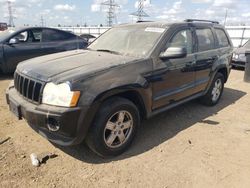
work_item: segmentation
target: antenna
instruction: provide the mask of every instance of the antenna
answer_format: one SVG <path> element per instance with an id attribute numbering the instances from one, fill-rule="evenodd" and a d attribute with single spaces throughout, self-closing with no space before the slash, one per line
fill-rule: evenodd
<path id="1" fill-rule="evenodd" d="M 7 2 L 8 8 L 8 15 L 9 23 L 9 27 L 15 27 L 14 23 L 14 19 L 12 7 L 12 2 L 8 0 Z"/>
<path id="2" fill-rule="evenodd" d="M 137 21 L 139 22 L 143 21 L 143 17 L 149 17 L 149 16 L 144 10 L 144 4 L 145 0 L 139 0 L 138 3 L 138 10 L 130 15 L 137 16 Z"/>
<path id="3" fill-rule="evenodd" d="M 121 7 L 117 4 L 116 4 L 114 0 L 109 0 L 107 1 L 106 1 L 100 4 L 103 5 L 101 6 L 108 7 L 107 16 L 107 25 L 110 27 L 112 27 L 113 23 L 113 19 L 117 18 L 116 17 L 115 13 L 116 9 L 117 8 Z"/>

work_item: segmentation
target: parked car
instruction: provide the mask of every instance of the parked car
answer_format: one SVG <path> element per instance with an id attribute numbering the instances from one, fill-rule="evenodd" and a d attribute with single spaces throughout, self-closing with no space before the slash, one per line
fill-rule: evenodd
<path id="1" fill-rule="evenodd" d="M 234 67 L 238 67 L 245 68 L 246 60 L 246 56 L 245 54 L 247 50 L 250 50 L 250 40 L 248 41 L 244 44 L 245 45 L 239 47 L 239 48 L 235 50 L 233 54 L 232 65 Z"/>
<path id="2" fill-rule="evenodd" d="M 0 31 L 4 31 L 8 29 L 7 23 L 0 23 Z"/>
<path id="3" fill-rule="evenodd" d="M 5 31 L 0 34 L 0 70 L 5 73 L 9 73 L 14 72 L 18 63 L 25 60 L 44 55 L 66 51 L 85 48 L 87 46 L 87 42 L 83 39 L 71 33 L 64 31 L 50 28 L 40 27 L 32 27 L 28 28 L 18 29 L 16 31 L 10 30 Z"/>
<path id="4" fill-rule="evenodd" d="M 88 42 L 88 44 L 89 44 L 93 42 L 96 38 L 94 35 L 88 34 L 82 34 L 79 36 Z"/>
<path id="5" fill-rule="evenodd" d="M 225 81 L 227 82 L 231 67 L 231 62 L 233 47 L 230 39 L 223 26 L 215 22 L 206 23 L 198 20 L 189 20 L 179 23 L 151 22 L 118 26 L 111 29 L 98 38 L 85 50 L 67 52 L 36 58 L 19 64 L 14 76 L 14 81 L 7 90 L 6 98 L 11 111 L 20 119 L 24 118 L 32 128 L 49 140 L 57 144 L 67 146 L 78 144 L 85 140 L 91 149 L 101 156 L 112 156 L 121 154 L 130 146 L 142 121 L 164 111 L 191 100 L 199 98 L 204 104 L 212 106 L 218 103 L 222 95 Z"/>

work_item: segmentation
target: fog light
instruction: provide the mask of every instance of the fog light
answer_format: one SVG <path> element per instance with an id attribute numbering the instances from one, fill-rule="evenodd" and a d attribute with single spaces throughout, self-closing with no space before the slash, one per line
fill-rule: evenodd
<path id="1" fill-rule="evenodd" d="M 48 118 L 47 122 L 47 126 L 49 130 L 50 131 L 55 132 L 59 130 L 60 129 L 60 125 L 58 121 L 54 118 Z"/>

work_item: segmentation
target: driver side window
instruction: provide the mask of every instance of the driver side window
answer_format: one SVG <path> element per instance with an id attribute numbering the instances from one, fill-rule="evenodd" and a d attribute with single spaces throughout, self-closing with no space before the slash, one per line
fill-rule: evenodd
<path id="1" fill-rule="evenodd" d="M 14 37 L 12 38 L 18 39 L 19 42 L 26 42 L 28 38 L 28 31 L 24 31 L 24 32 L 18 34 Z"/>
<path id="2" fill-rule="evenodd" d="M 193 47 L 192 34 L 191 30 L 187 29 L 186 30 L 182 30 L 176 33 L 174 37 L 172 38 L 168 44 L 167 48 L 172 47 L 180 47 L 184 48 L 183 47 L 187 49 L 187 53 L 189 54 L 193 53 Z"/>
<path id="3" fill-rule="evenodd" d="M 32 29 L 30 30 L 24 31 L 14 36 L 12 39 L 17 39 L 19 43 L 36 43 L 41 42 L 42 34 L 42 30 L 40 29 Z"/>

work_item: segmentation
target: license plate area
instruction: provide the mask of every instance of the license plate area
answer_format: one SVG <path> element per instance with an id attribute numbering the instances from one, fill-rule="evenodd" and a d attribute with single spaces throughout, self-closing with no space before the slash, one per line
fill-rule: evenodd
<path id="1" fill-rule="evenodd" d="M 11 100 L 9 102 L 9 107 L 11 112 L 20 120 L 22 119 L 21 110 L 21 109 L 20 105 L 19 105 Z"/>

